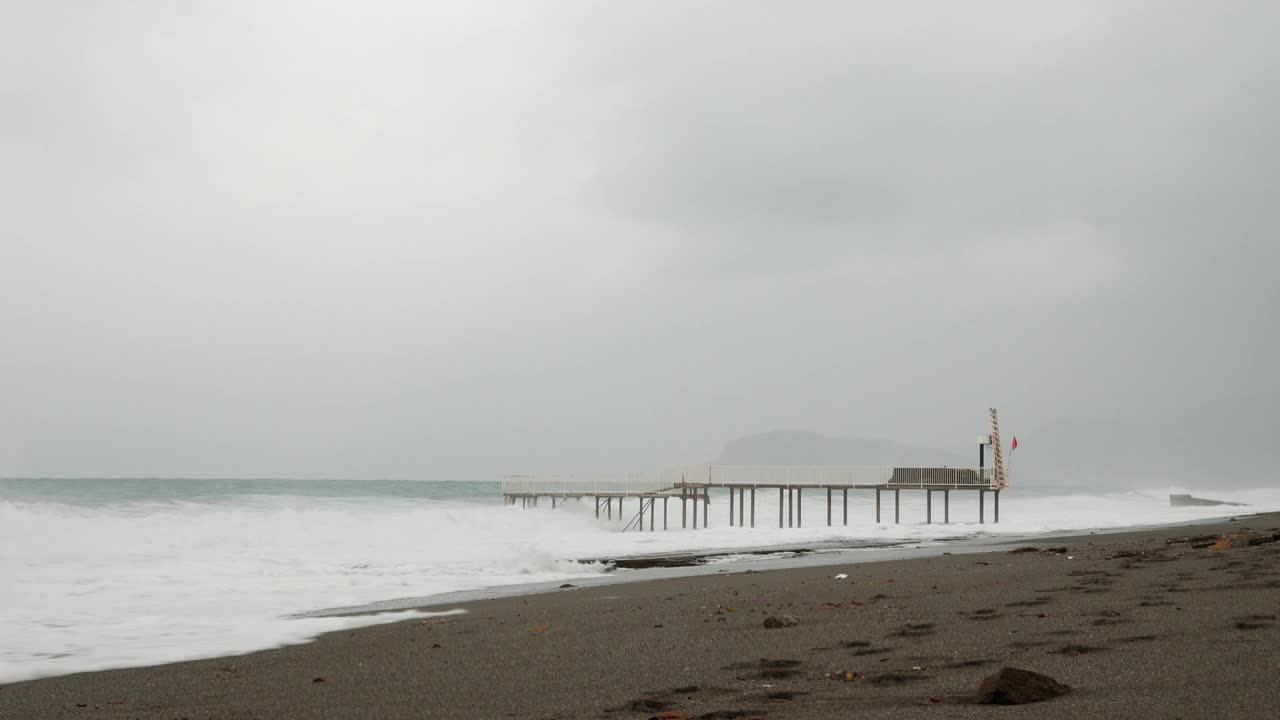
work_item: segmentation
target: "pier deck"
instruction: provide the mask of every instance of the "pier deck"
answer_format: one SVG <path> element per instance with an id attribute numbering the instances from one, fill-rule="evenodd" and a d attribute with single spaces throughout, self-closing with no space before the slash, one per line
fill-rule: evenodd
<path id="1" fill-rule="evenodd" d="M 894 493 L 894 523 L 900 522 L 900 491 L 924 491 L 926 499 L 926 523 L 933 523 L 933 493 L 943 492 L 943 523 L 950 521 L 950 491 L 977 491 L 979 502 L 979 522 L 985 522 L 985 493 L 993 494 L 993 522 L 999 522 L 999 498 L 1003 485 L 997 468 L 805 466 L 738 466 L 704 465 L 677 467 L 653 474 L 635 475 L 615 479 L 601 478 L 509 476 L 502 483 L 503 503 L 535 508 L 544 497 L 556 508 L 558 501 L 594 499 L 596 518 L 603 511 L 612 520 L 616 500 L 618 520 L 624 520 L 623 500 L 636 499 L 638 504 L 625 529 L 643 530 L 647 514 L 651 531 L 656 528 L 657 500 L 662 500 L 663 529 L 668 529 L 668 502 L 673 498 L 681 501 L 681 528 L 688 528 L 689 509 L 692 505 L 693 528 L 697 530 L 700 504 L 705 529 L 713 490 L 728 491 L 729 525 L 755 527 L 757 491 L 778 491 L 779 527 L 802 527 L 802 496 L 805 490 L 826 491 L 827 526 L 833 525 L 833 494 L 839 490 L 842 504 L 842 524 L 848 525 L 848 491 L 872 491 L 875 495 L 875 522 L 881 522 L 882 494 L 888 490 Z"/>

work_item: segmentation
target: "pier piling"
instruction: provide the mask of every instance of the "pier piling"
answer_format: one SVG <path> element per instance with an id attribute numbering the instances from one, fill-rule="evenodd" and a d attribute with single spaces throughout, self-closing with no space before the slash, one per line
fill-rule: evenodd
<path id="1" fill-rule="evenodd" d="M 987 523 L 986 494 L 992 493 L 992 523 L 1000 523 L 1000 495 L 1009 486 L 1000 456 L 993 418 L 993 435 L 979 437 L 981 447 L 992 446 L 996 467 L 985 468 L 985 452 L 980 449 L 980 464 L 977 468 L 869 466 L 735 466 L 721 465 L 681 466 L 652 475 L 633 474 L 625 478 L 598 480 L 594 478 L 510 476 L 502 482 L 502 504 L 536 510 L 543 498 L 549 498 L 553 512 L 572 499 L 581 505 L 591 497 L 593 518 L 613 521 L 615 500 L 617 505 L 617 520 L 628 531 L 634 528 L 644 531 L 647 514 L 649 532 L 657 532 L 657 498 L 662 498 L 662 529 L 671 530 L 670 499 L 680 499 L 680 528 L 709 529 L 711 493 L 724 493 L 728 506 L 728 527 L 756 527 L 756 490 L 778 489 L 778 528 L 803 528 L 804 490 L 821 488 L 826 494 L 826 527 L 835 526 L 834 491 L 840 489 L 841 523 L 849 527 L 849 490 L 873 490 L 875 523 L 885 523 L 884 491 L 893 491 L 894 524 L 902 524 L 901 491 L 923 491 L 925 500 L 924 524 L 934 524 L 934 492 L 943 493 L 942 523 L 950 524 L 950 491 L 973 491 L 978 497 L 978 523 Z M 630 515 L 624 506 L 630 497 L 638 501 L 636 513 Z M 691 524 L 689 503 L 693 502 Z"/>

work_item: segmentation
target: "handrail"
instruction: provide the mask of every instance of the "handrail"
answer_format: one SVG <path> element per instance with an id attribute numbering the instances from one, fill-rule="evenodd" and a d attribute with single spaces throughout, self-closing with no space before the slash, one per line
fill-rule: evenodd
<path id="1" fill-rule="evenodd" d="M 996 468 L 958 467 L 856 466 L 816 465 L 753 466 L 709 464 L 677 466 L 654 473 L 635 473 L 620 477 L 602 477 L 511 475 L 502 480 L 502 494 L 582 495 L 635 494 L 655 494 L 670 493 L 681 487 L 698 486 L 787 486 L 791 485 L 849 487 L 857 486 L 898 488 L 913 487 L 949 487 L 971 489 L 997 489 L 999 476 Z"/>

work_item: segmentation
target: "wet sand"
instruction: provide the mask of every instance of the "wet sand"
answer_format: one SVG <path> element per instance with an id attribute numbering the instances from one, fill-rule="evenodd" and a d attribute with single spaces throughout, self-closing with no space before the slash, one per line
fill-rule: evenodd
<path id="1" fill-rule="evenodd" d="M 1276 718 L 1280 700 L 1280 541 L 1217 550 L 1194 538 L 1251 529 L 1262 539 L 1280 531 L 1280 514 L 1243 517 L 1237 522 L 1044 541 L 1037 547 L 1065 548 L 1065 552 L 1002 552 L 758 572 L 738 572 L 603 586 L 465 603 L 468 615 L 404 622 L 330 634 L 310 644 L 228 658 L 68 676 L 0 686 L 0 718 L 191 718 L 597 718 L 608 720 L 660 717 L 717 718 Z M 1043 672 L 1075 688 L 1071 694 L 1035 705 L 1011 707 L 976 705 L 971 696 L 982 677 L 1006 665 Z M 793 615 L 795 626 L 765 629 L 766 616 Z"/>

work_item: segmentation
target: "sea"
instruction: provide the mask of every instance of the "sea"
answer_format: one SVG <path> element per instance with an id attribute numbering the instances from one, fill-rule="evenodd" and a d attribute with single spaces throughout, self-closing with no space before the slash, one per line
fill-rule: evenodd
<path id="1" fill-rule="evenodd" d="M 1197 492 L 1250 507 L 1169 507 L 1168 494 L 1196 489 L 1166 488 L 1105 493 L 1083 489 L 1009 489 L 1002 494 L 999 524 L 993 524 L 989 497 L 985 524 L 979 524 L 976 493 L 952 492 L 949 524 L 942 524 L 941 494 L 934 494 L 934 524 L 926 524 L 923 493 L 902 492 L 901 524 L 894 524 L 892 493 L 886 493 L 878 524 L 870 491 L 850 492 L 848 526 L 837 491 L 831 526 L 827 526 L 825 493 L 805 493 L 802 528 L 779 529 L 776 493 L 757 493 L 755 528 L 729 527 L 727 495 L 713 495 L 709 529 L 681 529 L 679 502 L 670 503 L 666 532 L 659 512 L 655 532 L 623 532 L 624 521 L 596 518 L 592 504 L 572 501 L 530 509 L 502 504 L 499 483 L 389 480 L 0 479 L 0 683 L 71 673 L 231 655 L 308 641 L 325 632 L 428 615 L 415 609 L 363 615 L 325 614 L 327 610 L 370 606 L 387 601 L 505 593 L 562 582 L 583 582 L 627 574 L 592 560 L 639 555 L 811 545 L 914 547 L 1177 523 L 1241 513 L 1280 510 L 1280 489 Z M 745 553 L 720 559 L 728 567 Z M 631 500 L 625 517 L 636 514 Z"/>

